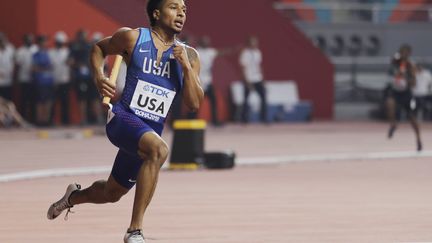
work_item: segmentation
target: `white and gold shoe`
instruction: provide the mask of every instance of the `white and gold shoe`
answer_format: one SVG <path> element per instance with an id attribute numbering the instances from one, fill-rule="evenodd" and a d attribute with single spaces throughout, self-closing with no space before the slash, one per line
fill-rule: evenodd
<path id="1" fill-rule="evenodd" d="M 63 211 L 67 209 L 68 211 L 65 216 L 65 221 L 67 218 L 67 216 L 70 211 L 70 209 L 74 206 L 70 204 L 69 199 L 72 193 L 73 193 L 81 189 L 81 186 L 78 184 L 72 183 L 74 184 L 71 184 L 67 187 L 65 195 L 58 201 L 52 204 L 49 208 L 47 214 L 47 218 L 51 220 L 52 220 L 59 216 Z"/>

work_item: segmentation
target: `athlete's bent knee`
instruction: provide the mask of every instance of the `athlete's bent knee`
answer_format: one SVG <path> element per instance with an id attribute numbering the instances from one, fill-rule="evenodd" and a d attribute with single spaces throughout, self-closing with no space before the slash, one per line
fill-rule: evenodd
<path id="1" fill-rule="evenodd" d="M 162 143 L 159 147 L 158 155 L 159 161 L 160 166 L 164 165 L 163 164 L 167 159 L 169 152 L 168 146 L 164 143 Z"/>
<path id="2" fill-rule="evenodd" d="M 165 161 L 167 159 L 168 153 L 168 149 L 167 145 L 163 142 L 160 142 L 152 148 L 151 153 L 151 161 L 159 166 L 163 166 L 162 165 Z"/>
<path id="3" fill-rule="evenodd" d="M 139 152 L 140 156 L 144 159 L 146 163 L 154 164 L 160 166 L 164 163 L 168 156 L 169 150 L 167 145 L 163 142 L 159 142 L 149 147 L 150 146 L 148 146 L 146 151 L 140 150 Z"/>

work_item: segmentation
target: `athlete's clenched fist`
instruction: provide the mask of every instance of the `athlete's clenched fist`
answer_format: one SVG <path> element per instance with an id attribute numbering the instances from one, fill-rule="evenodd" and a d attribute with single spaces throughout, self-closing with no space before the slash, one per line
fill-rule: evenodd
<path id="1" fill-rule="evenodd" d="M 177 61 L 181 64 L 183 68 L 190 68 L 190 64 L 186 49 L 185 45 L 181 44 L 176 42 L 174 47 L 173 50 L 173 54 Z"/>
<path id="2" fill-rule="evenodd" d="M 112 84 L 109 82 L 109 78 L 104 76 L 102 76 L 97 78 L 96 79 L 96 85 L 98 89 L 100 94 L 104 97 L 114 98 L 116 88 L 114 84 Z"/>

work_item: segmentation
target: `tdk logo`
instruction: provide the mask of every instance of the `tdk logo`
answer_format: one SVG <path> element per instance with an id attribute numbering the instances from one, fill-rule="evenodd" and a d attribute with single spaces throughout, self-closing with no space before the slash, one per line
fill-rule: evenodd
<path id="1" fill-rule="evenodd" d="M 144 91 L 152 93 L 156 95 L 161 96 L 168 98 L 168 96 L 169 92 L 150 85 L 146 85 L 143 87 Z"/>

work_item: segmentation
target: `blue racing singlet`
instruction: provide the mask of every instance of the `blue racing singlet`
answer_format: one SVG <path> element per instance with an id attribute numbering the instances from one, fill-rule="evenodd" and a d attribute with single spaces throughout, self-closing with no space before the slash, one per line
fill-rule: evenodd
<path id="1" fill-rule="evenodd" d="M 150 29 L 146 28 L 139 28 L 140 33 L 137 41 L 131 56 L 130 62 L 128 66 L 124 90 L 120 101 L 124 107 L 128 108 L 137 116 L 151 124 L 155 122 L 157 126 L 163 125 L 166 119 L 173 101 L 181 91 L 183 84 L 183 73 L 180 65 L 173 55 L 173 46 L 163 53 L 159 65 L 157 62 L 157 51 L 152 38 Z"/>

